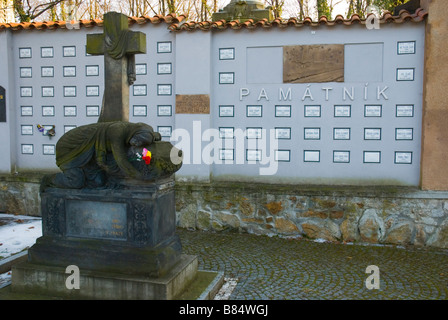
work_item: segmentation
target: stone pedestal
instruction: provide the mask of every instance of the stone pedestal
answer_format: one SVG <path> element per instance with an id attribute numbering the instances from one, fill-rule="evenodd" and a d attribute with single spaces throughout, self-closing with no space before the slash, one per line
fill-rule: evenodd
<path id="1" fill-rule="evenodd" d="M 195 278 L 197 270 L 197 258 L 190 256 L 182 255 L 180 239 L 176 234 L 174 180 L 170 179 L 153 183 L 130 183 L 117 189 L 69 189 L 49 188 L 41 193 L 43 234 L 29 250 L 28 261 L 15 267 L 13 271 L 12 287 L 13 291 L 39 292 L 43 294 L 105 299 L 111 298 L 122 299 L 171 299 L 181 292 Z M 66 289 L 65 282 L 69 274 L 65 274 L 65 269 L 71 265 L 78 266 L 80 273 L 80 289 Z"/>
<path id="2" fill-rule="evenodd" d="M 109 272 L 99 272 L 80 268 L 79 289 L 67 289 L 66 282 L 71 273 L 65 273 L 66 267 L 44 265 L 27 262 L 13 266 L 12 288 L 13 292 L 21 292 L 37 296 L 50 296 L 73 299 L 147 300 L 170 300 L 174 299 L 185 290 L 186 286 L 192 284 L 196 276 L 198 263 L 196 256 L 182 255 L 177 263 L 161 277 L 147 277 L 140 275 Z"/>

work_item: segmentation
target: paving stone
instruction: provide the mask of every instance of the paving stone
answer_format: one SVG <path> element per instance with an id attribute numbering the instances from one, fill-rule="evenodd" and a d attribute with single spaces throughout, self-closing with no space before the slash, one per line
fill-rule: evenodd
<path id="1" fill-rule="evenodd" d="M 224 272 L 226 277 L 237 278 L 238 282 L 229 299 L 238 300 L 282 299 L 297 300 L 306 299 L 317 300 L 344 299 L 355 300 L 371 299 L 380 300 L 402 299 L 409 300 L 448 300 L 448 250 L 444 249 L 368 245 L 354 244 L 350 245 L 339 243 L 319 243 L 304 239 L 291 239 L 233 232 L 220 232 L 190 231 L 180 228 L 179 232 L 185 253 L 198 255 L 199 268 Z M 364 284 L 369 274 L 365 272 L 368 265 L 375 265 L 379 267 L 380 289 L 368 290 Z"/>

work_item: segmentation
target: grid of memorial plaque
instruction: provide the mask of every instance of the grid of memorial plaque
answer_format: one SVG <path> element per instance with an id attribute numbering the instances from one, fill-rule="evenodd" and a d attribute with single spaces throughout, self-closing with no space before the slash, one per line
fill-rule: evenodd
<path id="1" fill-rule="evenodd" d="M 150 41 L 152 55 L 136 55 L 136 72 L 137 78 L 131 89 L 130 96 L 130 121 L 148 122 L 153 128 L 161 134 L 163 140 L 170 139 L 173 128 L 174 103 L 175 97 L 173 85 L 174 81 L 174 50 L 172 41 L 164 40 L 160 41 Z"/>
<path id="2" fill-rule="evenodd" d="M 356 162 L 362 165 L 372 164 L 409 165 L 419 161 L 414 152 L 419 149 L 421 104 L 403 97 L 400 104 L 394 99 L 389 99 L 391 89 L 383 82 L 368 87 L 369 83 L 332 85 L 314 84 L 314 95 L 317 91 L 327 97 L 319 100 L 312 96 L 311 84 L 305 84 L 300 87 L 278 85 L 273 91 L 272 86 L 255 85 L 246 81 L 250 76 L 234 62 L 238 54 L 244 55 L 237 47 L 219 47 L 214 58 L 217 67 L 215 73 L 216 84 L 222 91 L 231 86 L 239 95 L 239 101 L 234 97 L 234 103 L 224 99 L 215 102 L 215 121 L 222 139 L 236 139 L 236 130 L 243 130 L 246 139 L 245 150 L 245 162 L 262 161 L 266 151 L 254 144 L 250 144 L 250 139 L 262 139 L 264 134 L 272 134 L 277 141 L 274 157 L 277 162 L 291 162 L 307 164 L 352 164 Z M 394 86 L 404 82 L 414 82 L 416 66 L 414 64 L 404 67 L 394 68 Z M 416 51 L 416 41 L 396 41 L 396 57 L 398 62 L 401 56 L 414 55 Z M 220 160 L 235 160 L 236 145 L 222 143 L 226 146 L 220 150 Z M 338 90 L 343 97 L 343 103 L 333 103 L 327 96 Z M 296 89 L 295 99 L 291 99 L 291 88 Z M 355 99 L 355 90 L 362 99 Z M 367 99 L 369 89 L 369 95 L 376 98 Z M 248 49 L 240 46 L 241 51 Z M 258 64 L 259 69 L 265 67 Z M 238 77 L 244 78 L 240 82 Z"/>
<path id="3" fill-rule="evenodd" d="M 17 54 L 18 76 L 18 94 L 16 98 L 18 102 L 18 133 L 21 155 L 34 155 L 38 154 L 54 156 L 57 137 L 78 126 L 96 121 L 100 111 L 101 99 L 100 95 L 103 85 L 101 59 L 97 57 L 88 57 L 83 46 L 72 44 L 65 45 L 23 46 L 18 48 Z"/>
<path id="4" fill-rule="evenodd" d="M 17 112 L 19 153 L 25 156 L 30 155 L 55 155 L 55 146 L 58 138 L 68 131 L 79 126 L 96 122 L 100 114 L 104 84 L 103 56 L 95 56 L 87 54 L 85 50 L 85 45 L 56 45 L 50 46 L 19 46 L 16 53 L 18 86 L 16 99 L 19 110 Z M 130 88 L 130 121 L 156 124 L 154 129 L 159 131 L 164 139 L 169 139 L 172 131 L 174 98 L 173 86 L 174 78 L 173 62 L 174 58 L 172 41 L 157 41 L 153 40 L 147 44 L 151 47 L 151 58 L 148 54 L 136 56 L 136 81 Z"/>

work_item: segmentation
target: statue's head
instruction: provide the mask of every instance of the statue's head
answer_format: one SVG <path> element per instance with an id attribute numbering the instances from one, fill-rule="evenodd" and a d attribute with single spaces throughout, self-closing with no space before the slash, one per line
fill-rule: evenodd
<path id="1" fill-rule="evenodd" d="M 152 127 L 146 124 L 142 123 L 135 123 L 137 124 L 132 124 L 132 131 L 131 136 L 128 142 L 131 146 L 137 147 L 141 147 L 143 146 L 152 144 L 155 141 L 160 141 L 161 139 L 161 135 L 157 132 L 154 131 Z"/>
<path id="2" fill-rule="evenodd" d="M 140 131 L 135 134 L 132 137 L 129 141 L 130 146 L 140 147 L 151 144 L 154 140 L 155 142 L 155 138 L 154 136 L 155 132 L 145 131 Z"/>

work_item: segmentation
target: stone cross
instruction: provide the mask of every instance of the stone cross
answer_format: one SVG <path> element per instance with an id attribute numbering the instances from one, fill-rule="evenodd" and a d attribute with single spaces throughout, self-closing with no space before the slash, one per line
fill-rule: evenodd
<path id="1" fill-rule="evenodd" d="M 146 37 L 144 33 L 131 31 L 129 29 L 127 16 L 117 12 L 109 12 L 104 15 L 103 29 L 104 27 L 104 34 L 88 34 L 86 52 L 93 55 L 104 55 L 105 77 L 105 86 L 101 113 L 98 122 L 119 121 L 129 121 L 129 86 L 132 85 L 135 79 L 135 65 L 134 54 L 146 53 Z"/>

